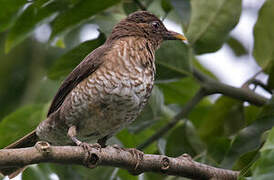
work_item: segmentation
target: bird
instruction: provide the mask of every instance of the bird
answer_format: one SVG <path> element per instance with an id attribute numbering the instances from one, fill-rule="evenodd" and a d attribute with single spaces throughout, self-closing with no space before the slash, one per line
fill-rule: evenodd
<path id="1" fill-rule="evenodd" d="M 155 52 L 164 40 L 180 40 L 185 41 L 187 37 L 173 31 L 169 31 L 158 17 L 147 11 L 137 11 L 132 13 L 115 25 L 110 35 L 103 45 L 94 50 L 84 58 L 78 66 L 65 78 L 55 96 L 48 110 L 47 118 L 40 123 L 36 129 L 17 141 L 6 147 L 6 149 L 13 148 L 20 148 L 33 146 L 36 142 L 41 140 L 46 141 L 53 145 L 76 145 L 87 149 L 92 146 L 86 142 L 93 140 L 97 140 L 97 145 L 101 148 L 106 147 L 106 141 L 111 137 L 134 121 L 147 103 L 153 88 L 156 70 L 155 65 Z M 24 169 L 21 167 L 0 168 L 0 174 L 7 175 L 11 178 L 19 174 Z"/>

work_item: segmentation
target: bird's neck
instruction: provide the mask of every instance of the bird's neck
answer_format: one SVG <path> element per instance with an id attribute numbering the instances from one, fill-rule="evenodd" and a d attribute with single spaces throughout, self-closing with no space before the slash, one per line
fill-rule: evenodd
<path id="1" fill-rule="evenodd" d="M 122 61 L 127 62 L 134 66 L 141 66 L 144 68 L 152 68 L 155 72 L 155 47 L 148 41 L 144 38 L 140 37 L 124 37 L 114 42 L 112 46 L 114 50 L 120 58 Z"/>
<path id="2" fill-rule="evenodd" d="M 105 60 L 104 64 L 106 68 L 111 70 L 111 71 L 119 73 L 126 77 L 128 76 L 133 77 L 140 77 L 138 76 L 147 77 L 151 77 L 151 81 L 155 80 L 154 79 L 154 75 L 156 70 L 155 68 L 154 57 L 155 48 L 154 50 L 149 43 L 143 38 L 137 38 L 125 37 L 113 42 L 111 45 L 110 52 L 109 50 L 105 57 L 106 61 Z"/>

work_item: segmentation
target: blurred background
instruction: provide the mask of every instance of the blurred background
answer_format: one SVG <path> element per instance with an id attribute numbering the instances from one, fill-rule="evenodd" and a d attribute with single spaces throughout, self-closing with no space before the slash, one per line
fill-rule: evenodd
<path id="1" fill-rule="evenodd" d="M 62 81 L 71 70 L 90 52 L 105 42 L 114 25 L 130 13 L 141 9 L 140 3 L 149 11 L 161 18 L 168 29 L 185 34 L 188 39 L 188 45 L 181 42 L 166 42 L 156 54 L 157 72 L 156 85 L 149 103 L 145 110 L 133 125 L 118 134 L 109 141 L 125 147 L 136 147 L 170 121 L 175 114 L 191 99 L 201 86 L 197 80 L 191 76 L 191 68 L 196 68 L 210 77 L 226 84 L 241 88 L 250 78 L 255 77 L 268 87 L 262 88 L 251 84 L 250 89 L 266 98 L 271 98 L 271 93 L 265 89 L 274 89 L 274 69 L 272 63 L 273 59 L 272 30 L 271 21 L 274 17 L 270 12 L 274 12 L 274 6 L 272 0 L 125 0 L 58 0 L 0 0 L 0 148 L 4 147 L 36 127 L 39 122 L 45 118 L 50 103 Z M 262 115 L 267 107 L 260 107 L 229 98 L 220 94 L 215 94 L 205 98 L 195 107 L 186 120 L 180 122 L 164 136 L 144 149 L 144 153 L 164 154 L 175 157 L 183 153 L 188 153 L 197 161 L 219 167 L 243 171 L 244 176 L 253 176 L 261 180 L 260 172 L 256 174 L 254 169 L 265 166 L 254 166 L 253 172 L 250 167 L 258 160 L 258 156 L 261 146 L 274 123 L 274 112 Z M 151 179 L 185 179 L 165 176 L 148 173 L 135 177 L 123 170 L 109 167 L 97 168 L 92 171 L 82 167 L 74 166 L 60 166 L 53 164 L 39 164 L 27 169 L 18 179 L 136 179 L 140 180 Z M 272 175 L 274 171 L 270 169 L 268 173 Z M 261 121 L 264 116 L 267 121 Z M 258 123 L 259 119 L 263 124 Z"/>

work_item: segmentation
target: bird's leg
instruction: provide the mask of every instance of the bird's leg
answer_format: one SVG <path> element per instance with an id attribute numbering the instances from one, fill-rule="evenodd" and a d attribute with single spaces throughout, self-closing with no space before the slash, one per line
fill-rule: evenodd
<path id="1" fill-rule="evenodd" d="M 68 135 L 74 143 L 78 146 L 80 146 L 82 142 L 76 138 L 77 133 L 76 128 L 76 126 L 71 126 L 68 131 Z"/>
<path id="2" fill-rule="evenodd" d="M 106 142 L 108 138 L 108 136 L 104 136 L 104 137 L 100 139 L 98 139 L 97 143 L 102 147 L 100 148 L 105 148 L 106 146 Z"/>
<path id="3" fill-rule="evenodd" d="M 91 149 L 92 148 L 101 149 L 101 145 L 97 143 L 95 144 L 89 144 L 85 142 L 83 142 L 77 139 L 76 134 L 77 136 L 77 133 L 76 126 L 71 126 L 68 131 L 68 135 L 74 143 L 78 146 L 82 147 L 84 150 L 89 152 Z"/>

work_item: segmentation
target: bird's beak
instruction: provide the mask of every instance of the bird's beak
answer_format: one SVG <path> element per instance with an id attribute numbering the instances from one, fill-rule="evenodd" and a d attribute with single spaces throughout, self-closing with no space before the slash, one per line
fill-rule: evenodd
<path id="1" fill-rule="evenodd" d="M 178 40 L 187 41 L 187 38 L 181 34 L 178 33 L 173 31 L 167 31 L 164 36 L 164 40 Z"/>

